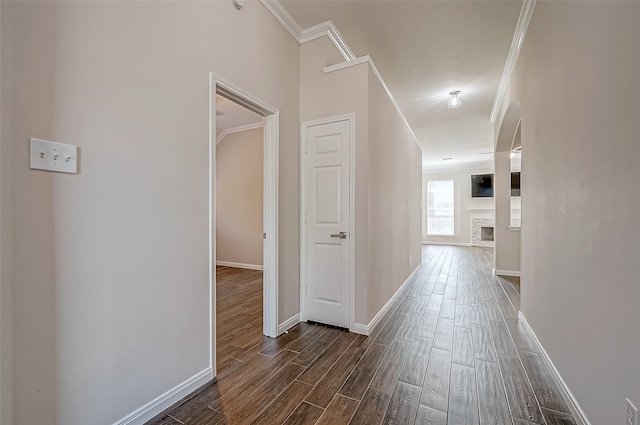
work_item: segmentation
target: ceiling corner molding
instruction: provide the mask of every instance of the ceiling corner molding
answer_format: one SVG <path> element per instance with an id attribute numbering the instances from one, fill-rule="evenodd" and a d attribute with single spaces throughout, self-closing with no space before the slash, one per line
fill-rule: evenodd
<path id="1" fill-rule="evenodd" d="M 531 18 L 536 4 L 536 0 L 524 0 L 520 13 L 507 59 L 500 81 L 489 120 L 495 122 L 509 85 L 512 73 L 514 68 Z"/>
<path id="2" fill-rule="evenodd" d="M 421 148 L 416 136 L 413 130 L 409 124 L 400 108 L 381 75 L 372 59 L 369 55 L 361 57 L 341 63 L 325 67 L 322 72 L 325 74 L 358 65 L 364 63 L 368 63 L 372 71 L 377 78 L 390 100 L 396 110 L 405 124 L 411 135 L 415 143 Z"/>
<path id="3" fill-rule="evenodd" d="M 319 24 L 303 30 L 301 35 L 300 42 L 302 44 L 324 36 L 328 37 L 342 55 L 346 61 L 350 61 L 356 59 L 355 55 L 351 50 L 346 41 L 332 21 L 329 20 Z"/>
<path id="4" fill-rule="evenodd" d="M 217 145 L 229 134 L 261 128 L 264 126 L 263 121 L 253 123 L 236 127 L 223 130 L 216 138 L 215 144 Z"/>
<path id="5" fill-rule="evenodd" d="M 326 74 L 354 66 L 365 63 L 372 63 L 370 56 L 363 56 L 355 59 L 343 62 L 333 65 L 327 66 L 322 69 L 323 73 Z"/>
<path id="6" fill-rule="evenodd" d="M 332 21 L 327 21 L 303 30 L 294 18 L 278 0 L 259 0 L 264 6 L 289 32 L 299 44 L 303 44 L 321 37 L 327 36 L 332 42 L 345 59 L 347 61 L 357 58 L 348 45 L 346 41 Z"/>
<path id="7" fill-rule="evenodd" d="M 328 36 L 346 60 L 352 60 L 356 59 L 356 55 L 353 52 L 348 45 L 346 41 L 332 21 L 331 20 L 328 31 Z"/>
<path id="8" fill-rule="evenodd" d="M 298 42 L 300 44 L 303 31 L 297 22 L 290 14 L 282 4 L 277 0 L 259 0 L 272 14 L 289 32 Z"/>

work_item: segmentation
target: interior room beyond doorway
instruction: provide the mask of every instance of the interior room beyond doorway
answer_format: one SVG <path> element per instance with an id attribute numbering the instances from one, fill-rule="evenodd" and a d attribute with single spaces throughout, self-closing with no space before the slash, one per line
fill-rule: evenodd
<path id="1" fill-rule="evenodd" d="M 216 165 L 215 169 L 216 187 L 216 337 L 217 369 L 219 373 L 232 363 L 237 361 L 232 355 L 263 337 L 263 140 L 263 117 L 221 96 L 216 95 Z"/>

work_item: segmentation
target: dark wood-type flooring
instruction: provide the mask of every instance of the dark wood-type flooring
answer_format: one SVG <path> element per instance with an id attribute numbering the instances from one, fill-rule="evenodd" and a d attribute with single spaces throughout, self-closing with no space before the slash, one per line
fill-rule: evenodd
<path id="1" fill-rule="evenodd" d="M 218 365 L 218 371 L 222 372 L 239 364 L 239 353 L 263 339 L 263 275 L 263 271 L 217 266 L 216 271 L 216 305 L 217 309 L 216 320 L 216 349 Z"/>
<path id="2" fill-rule="evenodd" d="M 441 424 L 576 425 L 532 336 L 518 318 L 519 292 L 509 281 L 491 275 L 492 251 L 487 249 L 438 246 L 424 246 L 423 264 L 368 338 L 325 326 L 302 323 L 275 340 L 261 336 L 261 309 L 250 301 L 261 304 L 261 282 L 259 272 L 226 269 L 218 271 L 231 279 L 220 279 L 218 285 L 218 375 L 216 379 L 150 421 L 148 425 L 281 424 L 337 425 L 344 424 Z"/>

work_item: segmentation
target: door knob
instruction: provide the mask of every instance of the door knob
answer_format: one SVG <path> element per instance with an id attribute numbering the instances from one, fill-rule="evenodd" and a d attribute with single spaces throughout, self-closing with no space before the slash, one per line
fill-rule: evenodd
<path id="1" fill-rule="evenodd" d="M 347 239 L 347 233 L 345 232 L 340 232 L 338 233 L 329 235 L 333 238 Z"/>

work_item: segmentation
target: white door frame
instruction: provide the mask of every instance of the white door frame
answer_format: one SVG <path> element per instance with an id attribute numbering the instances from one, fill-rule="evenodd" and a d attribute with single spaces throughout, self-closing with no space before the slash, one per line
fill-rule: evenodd
<path id="1" fill-rule="evenodd" d="M 210 335 L 210 366 L 216 375 L 216 234 L 216 142 L 216 93 L 264 117 L 263 156 L 263 227 L 266 237 L 263 246 L 263 333 L 270 337 L 276 337 L 278 330 L 278 216 L 279 156 L 279 110 L 217 75 L 210 73 L 210 85 L 209 89 L 210 107 L 209 149 L 209 215 L 210 237 L 209 241 L 210 259 L 210 297 L 209 313 Z"/>
<path id="2" fill-rule="evenodd" d="M 356 242 L 355 219 L 355 113 L 351 113 L 314 120 L 301 122 L 300 155 L 300 273 L 300 321 L 307 321 L 304 309 L 305 305 L 305 293 L 304 289 L 307 282 L 307 219 L 307 159 L 306 155 L 307 129 L 312 126 L 342 121 L 349 121 L 350 134 L 349 181 L 349 236 L 350 240 L 349 259 L 349 329 L 353 331 L 355 324 L 355 246 Z"/>

